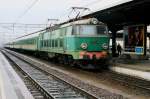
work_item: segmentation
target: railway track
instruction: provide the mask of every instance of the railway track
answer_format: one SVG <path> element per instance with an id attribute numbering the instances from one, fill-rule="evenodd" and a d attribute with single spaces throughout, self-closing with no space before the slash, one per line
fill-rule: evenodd
<path id="1" fill-rule="evenodd" d="M 42 63 L 35 60 L 32 60 L 32 59 L 20 54 L 9 50 L 4 50 L 8 52 L 4 54 L 8 54 L 14 57 L 22 58 L 21 59 L 21 60 L 26 62 L 30 64 L 30 65 L 33 64 L 35 65 L 33 67 L 37 68 L 38 70 L 40 69 L 45 73 L 50 75 L 54 75 L 55 78 L 59 80 L 59 79 L 64 80 L 61 82 L 65 83 L 64 82 L 68 84 L 70 85 L 68 86 L 72 86 L 71 90 L 72 89 L 76 90 L 74 91 L 81 94 L 78 94 L 85 97 L 82 99 L 102 99 L 100 98 L 105 99 L 127 99 L 127 98 L 122 96 L 122 95 L 110 92 L 104 89 L 98 88 L 94 86 L 88 84 L 76 79 L 72 78 L 68 75 L 66 75 L 55 70 L 51 68 L 45 64 Z M 58 98 L 61 99 L 75 99 L 73 98 Z M 77 99 L 81 99 L 83 98 L 78 97 Z"/>
<path id="2" fill-rule="evenodd" d="M 38 86 L 36 86 L 36 84 L 28 77 L 29 76 L 24 73 L 25 72 L 20 71 L 20 68 L 16 67 L 16 63 L 15 65 L 14 62 L 9 59 L 9 62 L 13 68 L 21 78 L 24 82 L 27 87 L 35 99 L 45 99 L 46 98 L 40 91 Z M 7 56 L 6 55 L 6 57 L 7 57 Z"/>
<path id="3" fill-rule="evenodd" d="M 149 81 L 135 77 L 130 76 L 121 74 L 114 72 L 110 71 L 109 74 L 111 75 L 108 75 L 112 77 L 110 78 L 109 76 L 109 78 L 117 81 L 127 85 L 128 86 L 133 86 L 133 87 L 142 89 L 147 92 L 150 93 L 150 81 Z"/>
<path id="4" fill-rule="evenodd" d="M 97 99 L 96 97 L 89 94 L 84 91 L 77 88 L 65 82 L 50 74 L 35 67 L 31 64 L 23 60 L 18 58 L 19 57 L 14 56 L 11 54 L 7 53 L 4 51 L 2 52 L 5 54 L 17 67 L 18 65 L 19 71 L 20 71 L 24 74 L 25 74 L 28 79 L 29 77 L 28 81 L 26 78 L 25 82 L 28 83 L 27 86 L 30 86 L 29 90 L 30 89 L 32 90 L 31 93 L 35 94 L 36 99 Z M 34 84 L 38 90 L 33 90 L 36 88 L 32 88 Z M 29 85 L 29 80 L 33 83 L 30 83 Z"/>
<path id="5" fill-rule="evenodd" d="M 125 75 L 111 71 L 107 71 L 109 74 L 109 76 L 104 78 L 109 78 L 119 82 L 123 83 L 127 85 L 133 86 L 144 90 L 148 92 L 150 92 L 150 81 L 149 81 L 135 77 L 130 76 L 126 75 Z M 101 74 L 97 74 L 100 76 L 101 76 Z"/>
<path id="6" fill-rule="evenodd" d="M 144 92 L 149 93 L 150 93 L 150 85 L 149 81 L 146 81 L 143 79 L 138 78 L 130 76 L 126 76 L 122 74 L 120 74 L 113 72 L 109 71 L 111 72 L 108 72 L 106 76 L 104 74 L 104 78 L 111 79 L 114 81 L 120 82 L 118 83 L 121 84 L 124 86 L 129 86 L 131 88 L 140 90 L 138 89 L 142 90 L 140 92 L 144 94 L 146 93 Z M 118 98 L 110 98 L 113 99 L 125 99 L 122 97 L 118 97 L 120 98 L 116 97 Z M 97 74 L 97 78 L 99 76 L 103 76 L 101 74 Z M 104 98 L 107 99 L 111 99 L 109 98 Z M 16 55 L 18 55 L 17 52 Z"/>

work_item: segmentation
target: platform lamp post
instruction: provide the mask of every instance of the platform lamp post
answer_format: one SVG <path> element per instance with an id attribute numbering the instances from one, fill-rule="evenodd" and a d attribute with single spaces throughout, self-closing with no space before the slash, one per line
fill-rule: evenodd
<path id="1" fill-rule="evenodd" d="M 116 32 L 118 32 L 114 29 L 111 30 L 112 34 L 112 56 L 115 57 L 116 57 Z"/>
<path id="2" fill-rule="evenodd" d="M 147 52 L 147 25 L 144 25 L 144 29 L 145 27 L 144 32 L 144 56 L 146 56 Z"/>

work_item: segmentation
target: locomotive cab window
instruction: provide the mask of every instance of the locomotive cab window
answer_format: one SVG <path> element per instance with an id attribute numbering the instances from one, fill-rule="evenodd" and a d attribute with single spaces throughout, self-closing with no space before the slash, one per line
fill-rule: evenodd
<path id="1" fill-rule="evenodd" d="M 104 25 L 99 25 L 95 27 L 97 28 L 96 31 L 97 29 L 97 34 L 108 34 L 108 30 L 106 26 Z"/>
<path id="2" fill-rule="evenodd" d="M 72 34 L 79 35 L 96 35 L 107 34 L 107 32 L 108 34 L 107 29 L 105 25 L 76 25 L 74 28 L 74 33 Z"/>

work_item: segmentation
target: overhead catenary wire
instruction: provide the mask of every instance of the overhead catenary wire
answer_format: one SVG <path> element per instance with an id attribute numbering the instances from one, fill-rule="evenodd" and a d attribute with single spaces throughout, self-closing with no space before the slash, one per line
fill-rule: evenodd
<path id="1" fill-rule="evenodd" d="M 25 23 L 24 26 L 20 26 L 21 24 L 19 24 L 19 26 L 17 26 L 18 25 L 18 21 L 22 18 L 37 4 L 37 2 L 39 2 L 39 0 L 33 0 L 33 2 L 30 1 L 30 4 L 28 4 L 28 6 L 26 6 L 25 10 L 16 19 L 13 23 L 10 23 L 10 25 L 9 26 L 7 26 L 8 24 L 6 23 L 7 25 L 5 25 L 3 26 L 3 23 L 0 25 L 1 28 L 9 30 L 9 31 L 13 31 L 14 34 L 14 28 L 15 28 L 15 32 L 16 32 L 16 30 L 18 30 L 20 27 L 22 31 L 22 28 L 25 28 L 26 29 Z M 42 27 L 41 26 L 40 27 L 36 25 L 34 25 L 38 27 L 31 26 L 29 24 L 26 24 L 28 26 L 28 31 L 29 31 L 29 29 L 31 29 L 31 28 L 40 28 L 41 29 L 43 26 Z M 86 6 L 90 5 L 90 4 L 94 4 L 94 2 L 100 1 L 99 0 L 96 0 L 85 5 Z M 63 13 L 64 14 L 64 13 Z M 5 24 L 5 23 L 4 23 Z M 13 24 L 13 25 L 12 24 Z M 11 25 L 11 26 L 10 26 Z"/>
<path id="2" fill-rule="evenodd" d="M 94 1 L 93 1 L 84 5 L 83 6 L 83 7 L 87 7 L 95 4 L 103 0 L 96 0 Z"/>
<path id="3" fill-rule="evenodd" d="M 21 13 L 13 24 L 16 24 L 20 19 L 26 15 L 26 13 L 28 13 L 39 0 L 35 0 L 30 4 L 29 5 L 22 13 Z M 90 6 L 102 0 L 96 0 L 94 1 L 93 1 L 87 4 L 83 5 L 83 7 L 86 6 Z M 9 28 L 5 27 L 1 27 L 3 28 L 11 30 L 13 30 L 12 27 L 7 27 Z M 17 27 L 20 28 L 18 26 L 15 26 L 16 29 Z M 30 28 L 29 26 L 28 28 Z"/>
<path id="4" fill-rule="evenodd" d="M 25 9 L 27 10 L 23 11 L 24 12 L 20 14 L 14 23 L 11 24 L 16 24 L 18 20 L 19 21 L 23 16 L 24 18 L 24 16 L 28 11 L 32 9 L 32 7 L 40 0 L 35 0 Z M 95 0 L 93 1 L 88 3 L 82 6 L 82 7 L 86 6 L 90 6 L 97 3 L 98 2 L 102 1 L 100 0 Z M 70 14 L 72 12 L 71 10 Z M 10 27 L 9 30 L 11 30 Z M 4 28 L 4 27 L 3 26 L 3 28 Z"/>
<path id="5" fill-rule="evenodd" d="M 93 12 L 90 8 L 89 6 L 91 6 L 98 3 L 99 2 L 103 1 L 101 0 L 95 0 L 93 1 L 83 5 L 78 5 L 81 7 L 88 7 L 90 10 L 89 9 L 90 13 L 94 13 Z M 65 18 L 69 17 L 67 18 L 72 19 L 68 16 L 72 13 L 72 9 L 71 12 L 70 10 L 67 16 L 64 16 L 68 13 L 64 11 L 61 15 L 60 13 L 61 18 L 60 16 L 60 20 L 64 18 Z M 68 8 L 67 10 L 69 10 Z M 64 12 L 65 12 L 65 13 L 64 14 Z M 83 15 L 83 12 L 82 13 Z"/>
<path id="6" fill-rule="evenodd" d="M 96 0 L 94 1 L 89 3 L 83 6 L 87 6 L 92 5 L 102 0 Z M 80 9 L 84 9 L 82 8 L 89 10 L 90 12 L 90 9 L 88 8 L 83 7 L 79 7 Z M 35 31 L 34 33 L 26 34 L 28 35 L 36 33 Z M 71 10 L 70 15 L 72 12 Z M 55 18 L 54 20 L 56 20 Z M 53 19 L 52 18 L 52 20 L 53 20 Z M 57 21 L 58 21 L 58 20 L 57 19 Z"/>
<path id="7" fill-rule="evenodd" d="M 103 1 L 101 0 L 95 0 L 93 1 L 88 3 L 84 5 L 81 5 L 81 7 L 86 7 L 90 9 L 91 10 L 87 10 L 91 12 L 89 13 L 93 13 L 93 12 L 90 7 L 91 6 L 95 5 L 93 4 L 98 4 L 96 3 Z M 82 13 L 83 13 L 83 12 L 82 11 Z"/>
<path id="8" fill-rule="evenodd" d="M 21 19 L 30 9 L 31 11 L 31 8 L 40 0 L 35 0 L 30 4 L 32 5 L 29 5 L 25 11 L 19 15 L 17 19 L 16 19 L 14 23 L 15 23 Z"/>
<path id="9" fill-rule="evenodd" d="M 0 28 L 6 29 L 12 32 L 13 34 L 15 29 L 16 32 L 16 29 L 19 30 L 17 29 L 21 30 L 23 29 L 26 30 L 28 29 L 29 30 L 33 29 L 31 30 L 36 29 L 41 29 L 46 28 L 46 24 L 29 24 L 17 23 L 13 24 L 15 23 L 0 23 Z"/>

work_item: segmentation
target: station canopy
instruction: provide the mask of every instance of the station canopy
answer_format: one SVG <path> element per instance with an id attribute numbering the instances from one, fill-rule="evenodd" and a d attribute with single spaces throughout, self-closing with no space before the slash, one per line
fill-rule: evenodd
<path id="1" fill-rule="evenodd" d="M 103 22 L 107 24 L 110 30 L 114 30 L 117 31 L 122 29 L 124 27 L 122 26 L 137 24 L 144 24 L 149 25 L 150 23 L 150 16 L 149 12 L 150 6 L 150 0 L 133 0 L 129 2 L 128 2 L 112 7 L 102 10 L 91 13 L 87 15 L 83 16 L 83 18 L 90 17 L 94 17 Z"/>

